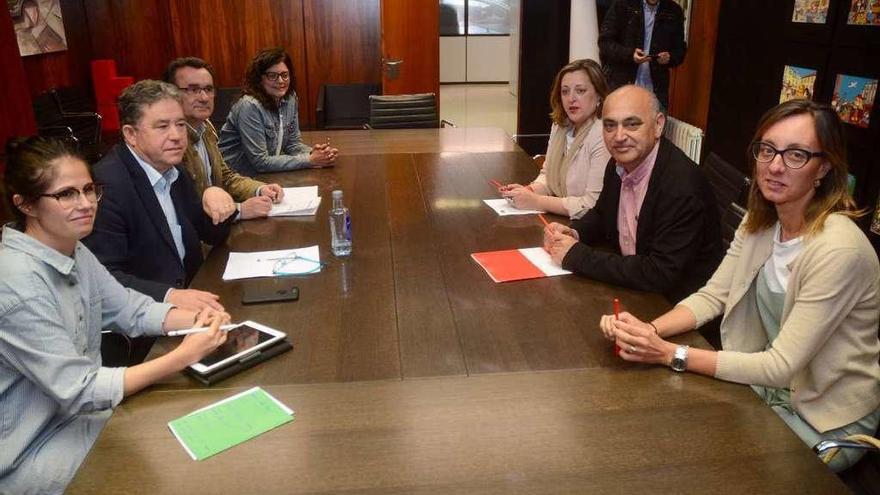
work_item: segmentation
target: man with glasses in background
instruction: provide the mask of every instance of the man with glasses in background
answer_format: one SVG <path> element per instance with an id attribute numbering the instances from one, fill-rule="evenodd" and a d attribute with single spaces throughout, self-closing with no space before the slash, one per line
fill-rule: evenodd
<path id="1" fill-rule="evenodd" d="M 187 130 L 180 91 L 170 84 L 153 80 L 142 80 L 125 89 L 119 97 L 118 103 L 123 142 L 116 145 L 93 168 L 94 182 L 103 185 L 103 197 L 95 218 L 93 232 L 82 241 L 122 284 L 154 298 L 182 308 L 199 311 L 205 309 L 224 311 L 216 294 L 186 288 L 203 262 L 201 241 L 214 246 L 224 242 L 229 233 L 229 225 L 236 215 L 232 215 L 224 222 L 216 224 L 203 212 L 201 201 L 189 175 L 180 165 L 187 146 Z M 154 338 L 135 339 L 130 360 L 122 365 L 141 362 L 149 351 Z"/>
<path id="2" fill-rule="evenodd" d="M 173 60 L 164 73 L 165 81 L 178 87 L 183 95 L 183 109 L 187 124 L 188 144 L 182 163 L 191 175 L 198 194 L 203 197 L 203 207 L 216 223 L 229 217 L 233 212 L 238 211 L 240 220 L 267 217 L 273 204 L 283 199 L 283 188 L 277 184 L 268 184 L 240 175 L 226 164 L 219 149 L 217 131 L 209 119 L 214 111 L 215 91 L 212 67 L 202 59 L 194 57 L 186 57 Z"/>

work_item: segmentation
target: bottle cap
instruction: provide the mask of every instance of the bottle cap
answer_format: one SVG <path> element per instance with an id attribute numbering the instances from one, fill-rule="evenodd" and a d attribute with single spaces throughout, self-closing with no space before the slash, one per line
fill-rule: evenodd
<path id="1" fill-rule="evenodd" d="M 332 193 L 332 197 L 334 200 L 342 198 L 343 194 L 342 190 L 333 190 Z"/>

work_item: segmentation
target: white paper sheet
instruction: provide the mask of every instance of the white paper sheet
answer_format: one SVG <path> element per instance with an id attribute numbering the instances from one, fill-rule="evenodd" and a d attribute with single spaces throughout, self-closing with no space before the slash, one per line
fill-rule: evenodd
<path id="1" fill-rule="evenodd" d="M 554 276 L 571 274 L 572 272 L 561 268 L 552 261 L 550 254 L 541 247 L 536 247 L 534 248 L 529 248 L 519 249 L 520 252 L 534 265 L 548 276 Z"/>
<path id="2" fill-rule="evenodd" d="M 288 187 L 284 188 L 284 197 L 281 203 L 271 205 L 272 206 L 268 216 L 309 216 L 314 215 L 320 205 L 321 199 L 318 195 L 318 186 L 305 186 L 303 187 Z"/>
<path id="3" fill-rule="evenodd" d="M 230 252 L 226 267 L 222 278 L 226 281 L 259 277 L 268 277 L 288 275 L 302 275 L 316 273 L 321 270 L 319 245 L 309 247 L 293 249 L 245 253 L 241 252 Z M 293 258 L 295 253 L 295 259 L 278 267 L 279 261 L 285 258 Z M 276 266 L 284 273 L 275 273 Z"/>
<path id="4" fill-rule="evenodd" d="M 537 210 L 517 209 L 512 203 L 506 199 L 502 198 L 503 199 L 488 199 L 482 201 L 496 212 L 499 216 L 516 215 L 521 215 L 545 213 L 543 210 Z"/>

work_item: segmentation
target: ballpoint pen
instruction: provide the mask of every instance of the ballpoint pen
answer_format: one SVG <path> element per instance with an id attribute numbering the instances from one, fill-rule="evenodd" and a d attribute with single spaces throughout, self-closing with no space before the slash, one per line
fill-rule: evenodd
<path id="1" fill-rule="evenodd" d="M 210 330 L 210 327 L 198 327 L 186 329 L 169 331 L 166 335 L 169 336 L 183 336 L 196 333 L 200 333 L 205 332 Z M 237 327 L 241 325 L 238 324 L 226 324 L 219 327 L 220 330 L 228 331 Z"/>

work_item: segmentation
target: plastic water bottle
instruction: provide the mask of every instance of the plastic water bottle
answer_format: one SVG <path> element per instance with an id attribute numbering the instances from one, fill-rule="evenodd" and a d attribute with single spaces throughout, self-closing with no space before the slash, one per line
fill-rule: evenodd
<path id="1" fill-rule="evenodd" d="M 343 205 L 342 198 L 343 194 L 341 190 L 334 190 L 332 193 L 333 205 L 329 216 L 331 239 L 331 248 L 334 255 L 338 257 L 348 257 L 352 251 L 351 222 L 350 211 Z"/>

